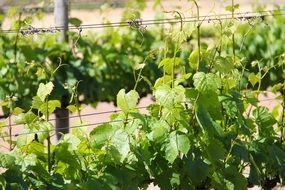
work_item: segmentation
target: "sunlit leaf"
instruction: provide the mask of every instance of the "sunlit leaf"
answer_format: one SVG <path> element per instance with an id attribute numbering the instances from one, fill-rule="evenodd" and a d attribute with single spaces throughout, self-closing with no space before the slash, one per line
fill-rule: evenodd
<path id="1" fill-rule="evenodd" d="M 123 110 L 124 113 L 128 113 L 132 111 L 132 110 L 136 108 L 139 98 L 139 94 L 134 90 L 132 90 L 127 93 L 126 94 L 124 89 L 121 89 L 117 95 L 117 104 L 119 108 Z"/>
<path id="2" fill-rule="evenodd" d="M 45 101 L 45 99 L 52 91 L 54 86 L 52 82 L 48 82 L 47 84 L 40 83 L 37 93 L 37 96 L 42 100 L 40 101 Z"/>

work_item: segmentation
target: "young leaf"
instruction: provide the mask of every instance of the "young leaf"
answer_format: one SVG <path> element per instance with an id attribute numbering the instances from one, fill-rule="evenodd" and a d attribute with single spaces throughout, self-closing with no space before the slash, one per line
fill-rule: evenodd
<path id="1" fill-rule="evenodd" d="M 208 141 L 210 141 L 205 151 L 209 160 L 213 163 L 217 162 L 221 162 L 225 157 L 226 153 L 226 151 L 223 145 L 219 140 L 212 138 Z"/>
<path id="2" fill-rule="evenodd" d="M 171 74 L 172 72 L 172 68 L 180 64 L 181 63 L 181 59 L 177 57 L 175 58 L 165 58 L 160 62 L 158 67 L 161 68 L 159 67 L 163 67 L 163 68 L 167 74 Z"/>
<path id="3" fill-rule="evenodd" d="M 129 91 L 126 95 L 124 88 L 123 90 L 122 88 L 117 95 L 117 104 L 120 109 L 126 114 L 130 112 L 134 109 L 136 108 L 139 98 L 139 94 L 134 90 Z"/>
<path id="4" fill-rule="evenodd" d="M 220 57 L 217 58 L 215 63 L 214 64 L 215 69 L 218 69 L 216 70 L 222 73 L 227 73 L 231 72 L 234 68 L 234 66 L 231 60 L 228 59 L 230 58 L 225 58 L 220 56 Z"/>
<path id="5" fill-rule="evenodd" d="M 168 142 L 164 145 L 166 146 L 165 149 L 165 157 L 167 161 L 171 164 L 174 162 L 177 157 L 179 153 L 178 148 L 178 142 L 177 144 L 178 137 L 175 131 L 174 131 L 170 133 L 169 138 L 169 142 Z"/>
<path id="6" fill-rule="evenodd" d="M 178 142 L 177 140 L 178 146 L 178 150 L 182 152 L 183 154 L 187 154 L 190 148 L 190 143 L 189 139 L 186 135 L 182 134 L 180 135 L 178 135 L 178 140 L 177 138 Z"/>
<path id="7" fill-rule="evenodd" d="M 44 121 L 40 121 L 37 123 L 39 126 L 39 130 L 42 132 L 38 134 L 38 138 L 39 142 L 44 142 L 44 140 L 46 140 L 50 133 L 53 128 L 53 125 L 49 122 Z"/>
<path id="8" fill-rule="evenodd" d="M 161 85 L 163 86 L 160 86 L 155 90 L 154 95 L 158 103 L 163 106 L 169 108 L 173 107 L 176 104 L 180 104 L 185 98 L 185 88 L 179 85 L 174 88 L 169 87 L 171 86 L 165 85 Z"/>
<path id="9" fill-rule="evenodd" d="M 221 136 L 225 133 L 224 132 L 221 126 L 217 123 L 213 121 L 209 113 L 206 108 L 203 104 L 198 104 L 196 108 L 196 116 L 198 123 L 203 130 L 210 135 L 216 135 Z"/>
<path id="10" fill-rule="evenodd" d="M 41 105 L 44 104 L 44 101 L 41 100 L 39 96 L 34 96 L 32 99 L 32 108 L 36 109 L 40 109 Z"/>
<path id="11" fill-rule="evenodd" d="M 16 107 L 15 109 L 14 107 L 13 114 L 18 115 L 24 112 L 24 110 L 22 108 L 18 107 Z"/>
<path id="12" fill-rule="evenodd" d="M 40 83 L 37 93 L 37 95 L 40 99 L 41 101 L 45 101 L 45 99 L 47 96 L 48 94 L 49 96 L 52 91 L 54 86 L 52 82 L 50 82 L 46 84 Z"/>
<path id="13" fill-rule="evenodd" d="M 193 158 L 187 158 L 185 165 L 185 166 L 187 169 L 186 171 L 189 176 L 191 180 L 194 184 L 196 186 L 198 186 L 206 179 L 210 169 L 208 164 L 207 164 L 197 155 L 196 155 L 192 157 L 195 157 Z"/>
<path id="14" fill-rule="evenodd" d="M 82 23 L 83 22 L 79 19 L 74 17 L 70 18 L 69 19 L 69 23 L 75 26 L 75 27 L 79 27 Z"/>
<path id="15" fill-rule="evenodd" d="M 188 59 L 189 60 L 189 64 L 192 69 L 196 69 L 198 64 L 198 55 L 199 53 L 197 49 L 193 51 L 190 55 Z"/>
<path id="16" fill-rule="evenodd" d="M 152 126 L 151 129 L 152 131 L 148 136 L 150 140 L 155 142 L 156 143 L 161 143 L 165 141 L 167 137 L 169 132 L 169 128 L 170 128 L 168 124 L 163 120 L 158 120 L 160 121 L 151 122 L 150 125 Z"/>
<path id="17" fill-rule="evenodd" d="M 71 113 L 77 112 L 77 109 L 75 105 L 70 105 L 66 107 Z"/>
<path id="18" fill-rule="evenodd" d="M 253 110 L 253 115 L 255 119 L 258 126 L 260 135 L 265 136 L 263 137 L 268 137 L 268 135 L 272 135 L 275 133 L 273 127 L 273 125 L 277 122 L 271 114 L 269 113 L 268 108 L 264 107 L 257 107 L 257 108 Z"/>
<path id="19" fill-rule="evenodd" d="M 48 103 L 44 103 L 40 106 L 39 111 L 46 116 L 48 115 L 46 114 L 50 114 L 49 115 L 53 113 L 54 112 L 56 108 L 60 108 L 61 106 L 61 105 L 60 101 L 56 100 L 49 100 Z M 47 108 L 48 105 L 48 109 Z M 48 110 L 48 113 L 47 112 Z"/>
<path id="20" fill-rule="evenodd" d="M 203 72 L 198 72 L 193 75 L 194 84 L 195 88 L 199 91 L 205 93 L 209 93 L 217 91 L 221 86 L 221 82 L 220 78 L 216 75 L 212 73 L 206 74 Z"/>
<path id="21" fill-rule="evenodd" d="M 130 150 L 129 139 L 128 135 L 125 131 L 121 130 L 117 130 L 114 135 L 111 139 L 111 141 L 113 145 L 119 153 L 120 155 L 120 161 L 123 162 L 127 156 Z"/>
<path id="22" fill-rule="evenodd" d="M 31 111 L 26 112 L 28 113 L 22 113 L 17 116 L 15 122 L 17 124 L 29 124 L 38 120 L 38 117 Z"/>
<path id="23" fill-rule="evenodd" d="M 154 85 L 155 88 L 158 88 L 159 86 L 166 85 L 170 86 L 171 85 L 172 77 L 169 75 L 164 75 L 164 76 L 157 79 Z"/>
<path id="24" fill-rule="evenodd" d="M 109 141 L 114 134 L 117 128 L 109 124 L 103 124 L 93 129 L 90 134 L 91 139 L 93 146 L 100 148 L 108 141 Z"/>
<path id="25" fill-rule="evenodd" d="M 259 73 L 255 75 L 254 73 L 250 73 L 248 77 L 249 81 L 252 85 L 252 86 L 256 86 L 254 85 L 260 81 L 260 76 L 261 78 L 260 74 L 261 73 Z"/>

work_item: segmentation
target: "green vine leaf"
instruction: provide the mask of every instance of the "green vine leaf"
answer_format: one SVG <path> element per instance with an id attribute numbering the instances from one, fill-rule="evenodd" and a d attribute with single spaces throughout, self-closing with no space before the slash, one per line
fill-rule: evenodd
<path id="1" fill-rule="evenodd" d="M 153 141 L 158 144 L 164 142 L 168 136 L 168 135 L 170 128 L 168 124 L 163 120 L 161 120 L 157 121 L 151 122 L 151 132 L 148 136 L 148 138 L 152 141 Z"/>
<path id="2" fill-rule="evenodd" d="M 32 99 L 32 108 L 36 109 L 40 109 L 41 105 L 44 104 L 44 100 L 43 102 L 39 96 L 34 96 Z"/>
<path id="3" fill-rule="evenodd" d="M 97 148 L 101 148 L 105 143 L 109 141 L 114 134 L 117 129 L 117 128 L 109 124 L 104 124 L 95 128 L 91 131 L 90 136 L 92 143 L 93 146 Z"/>
<path id="4" fill-rule="evenodd" d="M 162 106 L 169 108 L 171 108 L 175 106 L 177 104 L 181 104 L 182 102 L 185 98 L 185 88 L 179 85 L 174 88 L 169 87 L 171 86 L 166 85 L 162 85 L 157 88 L 154 93 L 154 96 L 159 104 Z"/>
<path id="5" fill-rule="evenodd" d="M 172 82 L 172 77 L 169 75 L 164 75 L 164 76 L 157 79 L 154 85 L 154 88 L 159 88 L 157 87 L 161 86 L 165 85 L 170 86 Z"/>
<path id="6" fill-rule="evenodd" d="M 260 73 L 254 74 L 255 73 L 250 73 L 248 77 L 249 81 L 252 85 L 253 87 L 260 81 L 261 77 L 260 75 L 262 75 Z"/>
<path id="7" fill-rule="evenodd" d="M 217 123 L 213 121 L 209 113 L 206 108 L 203 104 L 198 104 L 196 107 L 196 117 L 198 122 L 200 126 L 203 130 L 205 132 L 211 136 L 215 135 L 222 136 L 224 135 L 224 132 L 221 126 Z"/>
<path id="8" fill-rule="evenodd" d="M 9 154 L 6 154 L 0 153 L 0 164 L 1 162 L 0 166 L 6 168 L 12 167 L 15 163 L 15 157 Z"/>
<path id="9" fill-rule="evenodd" d="M 56 108 L 60 108 L 61 106 L 61 104 L 59 100 L 49 100 L 48 103 L 44 103 L 40 106 L 39 111 L 46 116 L 52 114 L 55 110 Z"/>
<path id="10" fill-rule="evenodd" d="M 165 145 L 165 157 L 167 161 L 171 164 L 174 162 L 177 157 L 179 153 L 178 146 L 178 138 L 176 132 L 171 132 L 169 136 L 169 143 L 168 141 Z"/>
<path id="11" fill-rule="evenodd" d="M 258 126 L 259 132 L 260 135 L 266 137 L 270 134 L 272 135 L 275 133 L 273 127 L 273 125 L 277 122 L 274 118 L 269 112 L 268 108 L 264 107 L 257 107 L 257 108 L 253 110 L 253 115 L 255 119 Z"/>
<path id="12" fill-rule="evenodd" d="M 185 165 L 187 169 L 186 171 L 189 176 L 190 177 L 192 182 L 193 182 L 195 186 L 201 185 L 201 184 L 207 177 L 210 171 L 210 169 L 209 165 L 204 162 L 199 156 L 195 155 L 194 158 L 188 158 Z"/>
<path id="13" fill-rule="evenodd" d="M 222 73 L 227 73 L 231 72 L 234 68 L 233 62 L 229 59 L 231 58 L 226 57 L 226 58 L 220 56 L 220 57 L 217 58 L 214 64 L 214 66 L 217 70 L 218 71 Z"/>
<path id="14" fill-rule="evenodd" d="M 40 100 L 44 102 L 47 96 L 50 95 L 51 91 L 52 92 L 54 86 L 52 82 L 50 82 L 46 84 L 40 83 L 37 93 L 37 95 L 40 99 Z"/>
<path id="15" fill-rule="evenodd" d="M 190 55 L 188 59 L 190 67 L 193 69 L 196 69 L 198 64 L 198 56 L 199 52 L 197 48 L 196 50 L 192 51 L 192 53 Z"/>
<path id="16" fill-rule="evenodd" d="M 221 103 L 219 101 L 218 94 L 214 92 L 210 93 L 201 94 L 198 100 L 199 105 L 200 104 L 204 104 L 206 109 L 207 109 L 209 113 L 213 119 L 214 120 L 222 120 L 223 117 L 222 112 Z"/>
<path id="17" fill-rule="evenodd" d="M 126 95 L 124 88 L 123 90 L 122 88 L 117 95 L 117 104 L 120 109 L 126 114 L 132 112 L 136 107 L 139 100 L 139 94 L 134 90 L 129 91 Z"/>
<path id="18" fill-rule="evenodd" d="M 179 155 L 179 151 L 183 153 L 183 154 L 187 154 L 190 148 L 190 143 L 189 139 L 186 135 L 182 134 L 177 134 L 177 132 L 176 131 L 172 131 L 169 136 L 169 140 L 165 145 L 165 157 L 167 161 L 171 164 L 173 163 L 178 156 Z"/>
<path id="19" fill-rule="evenodd" d="M 181 63 L 181 59 L 177 57 L 173 58 L 165 58 L 160 62 L 158 67 L 160 68 L 163 67 L 163 68 L 167 74 L 171 74 L 172 72 L 172 68 L 180 64 Z"/>
<path id="20" fill-rule="evenodd" d="M 123 162 L 127 157 L 130 150 L 129 139 L 128 134 L 124 131 L 120 129 L 116 131 L 114 135 L 111 139 L 112 144 L 116 149 L 120 155 L 120 162 Z"/>
<path id="21" fill-rule="evenodd" d="M 178 134 L 178 140 L 177 138 L 178 142 L 177 140 L 178 146 L 178 150 L 182 152 L 183 154 L 187 154 L 190 148 L 190 142 L 189 138 L 185 135 L 184 134 L 180 134 L 179 136 Z"/>
<path id="22" fill-rule="evenodd" d="M 17 116 L 15 122 L 17 124 L 29 124 L 34 122 L 38 120 L 39 118 L 31 111 L 26 112 L 28 113 L 22 113 Z"/>
<path id="23" fill-rule="evenodd" d="M 221 79 L 216 75 L 212 73 L 207 74 L 203 72 L 198 72 L 193 75 L 194 84 L 195 88 L 199 91 L 203 93 L 209 93 L 216 92 L 221 86 Z"/>
<path id="24" fill-rule="evenodd" d="M 208 144 L 206 149 L 205 150 L 206 153 L 208 158 L 212 163 L 216 163 L 220 162 L 221 163 L 225 157 L 226 153 L 226 151 L 223 144 L 218 140 L 214 138 L 210 138 L 212 139 L 209 139 L 209 144 Z"/>

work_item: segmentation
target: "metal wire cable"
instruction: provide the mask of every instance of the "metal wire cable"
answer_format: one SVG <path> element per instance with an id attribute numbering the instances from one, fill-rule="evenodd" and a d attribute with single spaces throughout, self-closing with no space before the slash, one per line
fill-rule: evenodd
<path id="1" fill-rule="evenodd" d="M 89 127 L 94 126 L 94 127 L 99 125 L 112 123 L 127 122 L 136 120 L 138 118 L 131 118 L 133 119 L 121 120 L 105 121 L 101 122 L 97 122 L 89 124 L 85 124 L 77 125 L 74 126 L 61 128 L 61 130 L 68 129 L 80 128 L 85 127 Z M 49 132 L 56 132 L 56 131 L 55 127 L 54 129 L 46 130 L 42 130 L 31 132 L 27 132 L 15 134 L 1 135 L 0 138 L 6 138 L 12 136 L 12 137 L 16 137 L 24 135 L 36 134 L 40 133 Z M 87 114 L 85 115 L 90 115 L 106 113 L 113 113 L 118 111 L 109 111 L 107 112 L 99 112 L 91 114 Z M 277 100 L 273 98 L 272 98 L 270 99 L 263 100 L 261 101 Z M 146 106 L 142 107 L 139 108 L 146 108 Z M 118 110 L 121 111 L 123 110 Z"/>
<path id="2" fill-rule="evenodd" d="M 123 119 L 118 120 L 108 121 L 101 122 L 97 122 L 89 124 L 83 124 L 69 127 L 61 128 L 61 130 L 68 129 L 80 128 L 85 127 L 96 126 L 104 124 L 115 123 L 123 122 L 127 122 L 135 120 L 137 118 L 132 118 L 134 119 L 121 120 Z M 52 132 L 56 132 L 56 131 L 55 127 L 54 129 L 46 130 L 42 130 L 31 132 L 27 132 L 15 134 L 7 135 L 1 135 L 0 138 L 6 138 L 12 136 L 12 137 L 16 137 L 24 135 L 36 134 L 40 133 L 49 132 L 47 133 Z"/>
<path id="3" fill-rule="evenodd" d="M 67 117 L 58 118 L 59 120 L 68 119 L 83 117 L 93 116 L 97 115 L 101 115 L 115 113 L 122 112 L 121 108 L 116 110 L 112 110 L 101 112 L 97 112 L 85 114 L 76 115 Z M 5 125 L 1 127 L 3 128 L 11 127 L 23 125 L 25 124 L 18 124 L 14 123 L 10 125 Z M 145 109 L 149 106 L 142 106 L 135 108 L 140 110 L 142 109 Z M 58 119 L 55 118 L 51 118 L 53 119 L 49 119 L 48 121 L 54 121 Z"/>
<path id="4" fill-rule="evenodd" d="M 122 112 L 122 110 L 120 109 L 116 110 L 112 110 L 101 112 L 97 112 L 85 114 L 76 115 L 67 117 L 57 118 L 60 120 L 65 119 L 69 119 L 83 117 L 93 116 L 97 115 L 101 115 L 113 113 Z M 264 102 L 270 101 L 274 101 L 274 100 L 278 101 L 278 99 L 276 98 L 267 98 L 269 99 L 265 99 L 259 100 L 259 103 Z M 10 125 L 5 125 L 1 127 L 4 128 L 18 126 L 25 125 L 23 124 L 18 124 L 14 123 Z M 136 108 L 136 109 L 140 109 L 139 110 L 148 108 L 148 106 L 141 106 Z M 54 121 L 58 119 L 54 118 L 52 119 L 47 120 L 49 121 Z M 185 101 L 184 103 L 186 103 Z"/>
<path id="5" fill-rule="evenodd" d="M 86 29 L 94 29 L 116 27 L 121 27 L 132 26 L 133 23 L 139 24 L 139 26 L 157 25 L 164 24 L 172 24 L 179 23 L 182 21 L 183 23 L 198 22 L 208 21 L 209 22 L 220 20 L 229 20 L 233 19 L 230 14 L 211 14 L 213 15 L 208 15 L 200 16 L 199 20 L 194 16 L 182 18 L 182 20 L 179 18 L 174 18 L 156 19 L 148 20 L 136 19 L 128 21 L 117 22 L 101 23 L 88 24 L 84 24 L 78 27 L 69 25 L 71 26 L 67 27 L 71 30 Z M 237 15 L 233 18 L 240 21 L 243 21 L 255 18 L 262 18 L 272 16 L 280 16 L 285 15 L 285 9 L 274 9 L 272 10 L 256 12 L 247 12 L 235 13 L 235 15 Z M 46 32 L 57 32 L 64 29 L 63 27 L 44 27 L 38 28 L 30 26 L 28 29 L 23 29 L 21 28 L 17 29 L 1 30 L 0 33 L 17 33 L 20 31 L 25 32 L 29 31 L 34 30 L 35 33 Z M 280 12 L 278 13 L 273 13 L 275 12 Z"/>

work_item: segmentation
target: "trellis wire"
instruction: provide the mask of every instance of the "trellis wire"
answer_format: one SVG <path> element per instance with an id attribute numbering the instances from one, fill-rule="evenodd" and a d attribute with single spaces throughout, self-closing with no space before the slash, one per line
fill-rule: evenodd
<path id="1" fill-rule="evenodd" d="M 109 121 L 97 122 L 89 124 L 85 124 L 77 125 L 69 127 L 61 128 L 64 129 L 72 129 L 76 128 L 89 127 L 93 126 L 94 127 L 100 125 L 114 123 L 134 121 L 135 120 L 139 118 L 131 118 L 133 119 L 122 120 L 124 119 Z M 55 127 L 54 129 L 47 130 L 43 130 L 31 132 L 28 132 L 15 134 L 1 135 L 0 138 L 6 138 L 12 136 L 12 137 L 16 137 L 24 135 L 36 134 L 40 133 L 49 132 L 54 132 L 56 131 Z M 119 111 L 114 111 L 98 112 L 91 114 L 85 114 L 88 115 L 93 115 L 107 113 L 115 113 L 123 110 L 117 110 Z M 273 99 L 268 99 L 262 101 L 264 101 L 277 100 L 272 98 Z M 143 107 L 139 107 L 137 108 L 144 109 L 142 108 L 147 108 L 147 106 Z"/>
<path id="2" fill-rule="evenodd" d="M 76 115 L 67 117 L 59 118 L 60 119 L 67 119 L 67 118 L 69 119 L 81 117 L 86 117 L 90 116 L 101 115 L 115 113 L 122 112 L 122 110 L 120 109 L 116 110 L 112 110 L 100 112 L 97 112 L 85 114 Z M 23 124 L 18 124 L 14 123 L 10 125 L 5 125 L 1 127 L 4 128 L 18 126 L 25 125 Z M 275 98 L 269 98 L 267 99 L 259 100 L 259 103 L 262 102 L 277 100 L 279 99 Z M 148 108 L 148 106 L 141 106 L 136 108 L 136 109 L 140 109 L 139 110 Z M 49 119 L 48 121 L 54 121 L 56 120 L 54 117 L 53 119 Z M 188 102 L 184 102 L 182 103 L 186 103 Z"/>
<path id="3" fill-rule="evenodd" d="M 62 119 L 67 119 L 67 118 L 69 119 L 81 117 L 88 117 L 90 116 L 101 115 L 115 113 L 122 112 L 122 110 L 120 109 L 115 109 L 117 110 L 112 110 L 100 112 L 97 112 L 85 114 L 76 115 L 72 116 L 59 118 L 60 121 Z M 10 125 L 6 125 L 2 126 L 2 128 L 11 127 L 23 125 L 25 124 L 18 124 L 14 123 Z M 145 109 L 149 106 L 142 106 L 135 108 L 140 110 L 142 109 Z M 48 121 L 52 121 L 59 120 L 54 118 L 53 119 L 49 119 Z"/>
<path id="4" fill-rule="evenodd" d="M 157 19 L 149 20 L 135 19 L 127 21 L 103 23 L 85 24 L 78 27 L 74 26 L 67 27 L 71 30 L 86 29 L 95 29 L 115 27 L 123 27 L 132 26 L 133 23 L 139 23 L 140 26 L 156 25 L 165 24 L 173 24 L 181 22 L 181 18 L 167 18 L 163 19 Z M 234 19 L 241 21 L 247 21 L 247 20 L 267 17 L 272 16 L 280 16 L 285 15 L 285 9 L 277 9 L 273 10 L 264 11 L 256 12 L 248 12 L 236 13 Z M 39 33 L 45 33 L 49 32 L 53 33 L 58 31 L 63 30 L 63 27 L 45 27 L 37 28 L 30 25 L 27 30 L 22 28 L 5 30 L 0 31 L 0 33 L 20 33 L 18 32 L 26 33 L 32 33 L 30 34 Z M 209 22 L 221 20 L 232 20 L 231 14 L 214 14 L 210 15 L 200 16 L 199 20 L 194 16 L 182 18 L 183 23 L 200 22 L 206 21 Z M 281 12 L 279 13 L 273 13 L 275 12 Z"/>
<path id="5" fill-rule="evenodd" d="M 101 125 L 106 124 L 114 123 L 134 121 L 137 118 L 132 118 L 134 119 L 130 119 L 124 120 L 122 119 L 110 121 L 98 122 L 93 123 L 89 124 L 86 124 L 76 125 L 75 126 L 60 128 L 64 130 L 65 129 L 70 129 L 86 127 Z M 1 135 L 0 138 L 6 138 L 12 136 L 12 137 L 16 137 L 24 135 L 28 135 L 41 133 L 48 132 L 54 132 L 56 131 L 55 127 L 54 129 L 46 130 L 41 130 L 32 132 L 28 132 L 15 134 Z"/>

